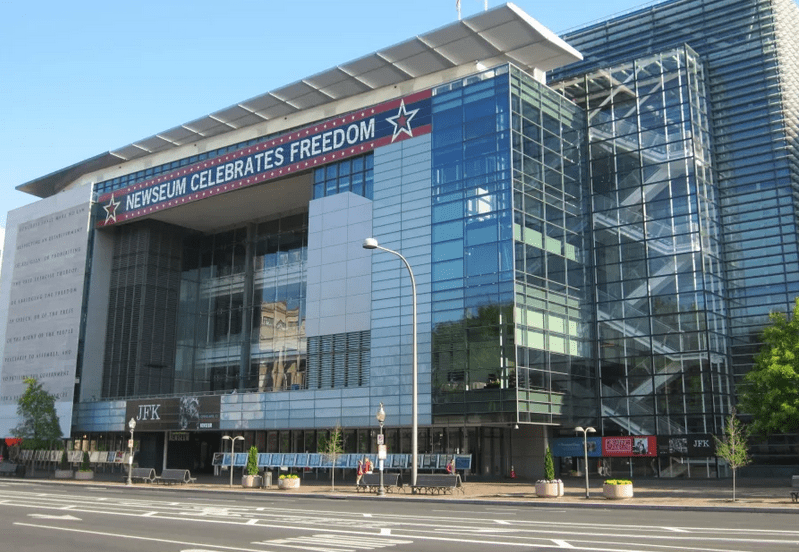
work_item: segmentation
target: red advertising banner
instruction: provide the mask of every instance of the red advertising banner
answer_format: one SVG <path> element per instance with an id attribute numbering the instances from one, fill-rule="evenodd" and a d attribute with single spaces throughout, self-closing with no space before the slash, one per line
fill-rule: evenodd
<path id="1" fill-rule="evenodd" d="M 624 436 L 622 437 L 602 437 L 602 457 L 653 457 L 657 455 L 656 436 Z"/>

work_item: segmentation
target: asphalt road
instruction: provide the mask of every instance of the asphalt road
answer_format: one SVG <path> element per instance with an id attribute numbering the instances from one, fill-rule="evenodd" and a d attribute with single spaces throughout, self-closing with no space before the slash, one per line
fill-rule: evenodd
<path id="1" fill-rule="evenodd" d="M 288 495 L 255 495 L 111 486 L 63 486 L 11 481 L 0 483 L 0 529 L 4 550 L 25 552 L 95 550 L 137 552 L 294 552 L 423 551 L 464 552 L 492 550 L 522 551 L 577 550 L 618 552 L 799 551 L 799 530 L 794 513 L 708 512 L 644 509 L 530 507 L 474 502 L 405 501 L 373 499 L 314 498 Z"/>

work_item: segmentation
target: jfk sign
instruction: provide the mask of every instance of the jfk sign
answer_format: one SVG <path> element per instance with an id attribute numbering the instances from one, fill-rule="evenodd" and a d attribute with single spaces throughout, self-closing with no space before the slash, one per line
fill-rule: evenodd
<path id="1" fill-rule="evenodd" d="M 220 408 L 220 396 L 186 396 L 181 398 L 153 399 L 126 401 L 126 419 L 135 418 L 137 431 L 170 431 L 213 430 L 219 428 Z"/>

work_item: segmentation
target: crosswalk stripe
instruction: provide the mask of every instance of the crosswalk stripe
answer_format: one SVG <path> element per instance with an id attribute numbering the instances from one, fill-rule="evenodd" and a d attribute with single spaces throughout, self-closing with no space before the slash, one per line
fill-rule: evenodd
<path id="1" fill-rule="evenodd" d="M 371 550 L 406 544 L 412 544 L 413 540 L 381 537 L 359 536 L 349 536 L 334 534 L 318 534 L 310 536 L 302 536 L 284 539 L 267 540 L 253 543 L 257 544 L 299 549 L 316 552 L 355 552 L 359 550 Z"/>
<path id="2" fill-rule="evenodd" d="M 337 535 L 319 534 L 318 535 L 314 535 L 314 537 L 329 539 L 329 540 L 336 539 L 343 539 L 347 538 L 353 542 L 360 542 L 366 544 L 371 544 L 379 546 L 391 546 L 403 544 L 411 544 L 413 541 L 405 539 L 393 539 L 376 536 L 375 537 L 365 536 L 358 536 L 346 537 Z"/>

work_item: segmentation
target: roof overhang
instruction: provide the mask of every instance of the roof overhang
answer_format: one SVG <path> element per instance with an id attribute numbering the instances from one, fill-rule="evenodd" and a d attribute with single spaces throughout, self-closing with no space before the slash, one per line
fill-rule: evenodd
<path id="1" fill-rule="evenodd" d="M 306 110 L 317 108 L 358 95 L 468 64 L 489 68 L 510 62 L 525 70 L 548 71 L 581 60 L 582 55 L 552 32 L 512 3 L 508 3 L 432 31 L 317 74 L 120 148 L 19 186 L 18 190 L 42 197 L 53 195 L 84 174 L 189 144 Z"/>

